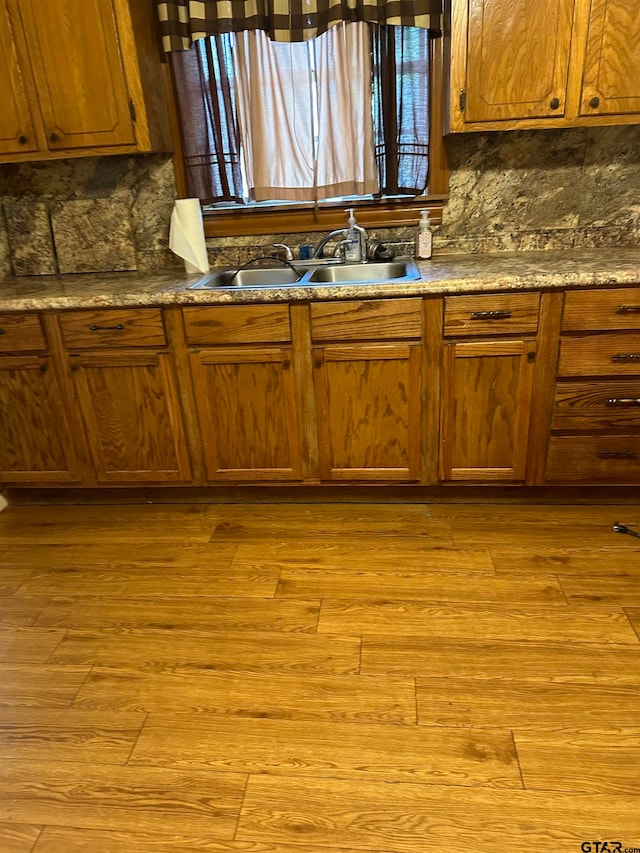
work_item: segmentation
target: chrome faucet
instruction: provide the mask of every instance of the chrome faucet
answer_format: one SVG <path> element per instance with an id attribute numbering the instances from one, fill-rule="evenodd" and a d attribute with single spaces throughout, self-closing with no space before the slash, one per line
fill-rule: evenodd
<path id="1" fill-rule="evenodd" d="M 312 254 L 313 259 L 322 259 L 325 246 L 332 240 L 340 236 L 342 238 L 336 246 L 333 253 L 334 258 L 341 252 L 344 261 L 345 247 L 351 243 L 349 239 L 349 228 L 341 228 L 332 231 L 321 239 L 314 248 Z M 365 262 L 367 259 L 367 250 L 368 236 L 366 230 L 357 224 L 352 227 L 358 232 L 359 240 L 359 262 Z"/>

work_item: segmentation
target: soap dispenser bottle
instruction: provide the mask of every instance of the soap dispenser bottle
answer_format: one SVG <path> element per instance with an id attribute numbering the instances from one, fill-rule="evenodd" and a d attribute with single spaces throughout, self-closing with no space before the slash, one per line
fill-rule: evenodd
<path id="1" fill-rule="evenodd" d="M 415 258 L 424 260 L 432 258 L 433 231 L 430 222 L 428 210 L 421 210 L 421 219 L 416 230 L 415 241 Z"/>
<path id="2" fill-rule="evenodd" d="M 361 228 L 357 225 L 354 213 L 354 208 L 346 210 L 349 214 L 348 225 L 348 231 L 347 238 L 344 244 L 344 251 L 345 261 L 359 263 L 363 261 L 362 249 Z"/>

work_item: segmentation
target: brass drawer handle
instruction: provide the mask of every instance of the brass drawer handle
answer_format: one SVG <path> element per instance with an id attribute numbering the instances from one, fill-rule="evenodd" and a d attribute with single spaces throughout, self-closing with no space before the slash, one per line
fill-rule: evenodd
<path id="1" fill-rule="evenodd" d="M 616 308 L 616 313 L 619 314 L 640 313 L 640 305 L 621 305 Z"/>
<path id="2" fill-rule="evenodd" d="M 119 331 L 124 330 L 124 325 L 120 323 L 115 326 L 106 326 L 106 327 L 93 324 L 89 327 L 90 331 L 108 331 L 115 330 Z"/>
<path id="3" fill-rule="evenodd" d="M 637 459 L 639 455 L 635 452 L 630 450 L 617 451 L 609 450 L 602 450 L 597 453 L 598 458 L 605 459 Z"/>
<path id="4" fill-rule="evenodd" d="M 607 406 L 614 406 L 627 407 L 640 406 L 640 398 L 609 398 L 606 403 Z"/>
<path id="5" fill-rule="evenodd" d="M 510 310 L 492 310 L 488 311 L 475 311 L 470 314 L 471 319 L 480 320 L 485 320 L 506 319 L 511 318 L 512 314 Z"/>
<path id="6" fill-rule="evenodd" d="M 615 354 L 611 356 L 611 361 L 615 362 L 619 361 L 623 362 L 632 361 L 636 361 L 640 360 L 640 353 L 631 353 L 629 354 Z"/>

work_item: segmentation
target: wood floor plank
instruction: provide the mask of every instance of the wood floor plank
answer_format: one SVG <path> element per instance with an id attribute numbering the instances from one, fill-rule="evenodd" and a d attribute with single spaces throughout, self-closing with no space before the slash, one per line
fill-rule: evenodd
<path id="1" fill-rule="evenodd" d="M 362 537 L 365 541 L 372 536 L 403 536 L 425 538 L 429 541 L 452 545 L 449 522 L 444 519 L 433 519 L 428 504 L 352 503 L 319 503 L 307 504 L 298 502 L 290 504 L 238 505 L 217 506 L 213 509 L 215 520 L 213 536 L 216 541 L 229 541 L 233 542 L 323 537 Z"/>
<path id="2" fill-rule="evenodd" d="M 20 594 L 62 596 L 85 595 L 89 597 L 141 597 L 159 598 L 185 596 L 222 597 L 237 595 L 243 597 L 273 597 L 279 577 L 278 570 L 246 570 L 174 569 L 146 567 L 121 569 L 63 569 L 37 570 L 20 588 Z"/>
<path id="3" fill-rule="evenodd" d="M 519 578 L 516 584 L 511 578 L 464 573 L 448 574 L 388 570 L 384 572 L 343 570 L 339 571 L 326 571 L 318 569 L 283 569 L 276 591 L 276 597 L 332 598 L 361 599 L 405 599 L 438 602 L 526 604 L 531 603 L 565 605 L 565 599 L 557 580 L 550 576 L 539 576 L 525 579 Z"/>
<path id="4" fill-rule="evenodd" d="M 34 626 L 45 608 L 49 604 L 51 599 L 45 596 L 0 595 L 0 627 Z"/>
<path id="5" fill-rule="evenodd" d="M 599 726 L 616 730 L 627 725 L 637 717 L 640 692 L 638 687 L 580 683 L 544 683 L 456 678 L 454 673 L 452 677 L 427 678 L 420 677 L 416 679 L 419 724 L 430 726 L 532 730 L 575 730 Z"/>
<path id="6" fill-rule="evenodd" d="M 112 710 L 135 710 L 160 713 L 205 713 L 229 716 L 305 720 L 364 721 L 370 722 L 415 724 L 416 717 L 414 680 L 410 678 L 365 678 L 358 676 L 265 675 L 260 673 L 207 672 L 194 674 L 145 672 L 131 668 L 112 669 L 105 667 L 95 667 L 78 693 L 73 707 Z"/>
<path id="7" fill-rule="evenodd" d="M 15 823 L 0 821 L 0 849 L 5 853 L 31 853 L 39 836 L 42 831 L 42 827 L 24 823 Z"/>
<path id="8" fill-rule="evenodd" d="M 181 632 L 172 630 L 106 629 L 93 631 L 70 629 L 50 658 L 50 663 L 67 664 L 102 664 L 115 667 L 124 666 L 151 667 L 155 670 L 168 669 L 244 670 L 280 673 L 353 674 L 358 672 L 360 659 L 360 638 L 333 635 L 269 633 L 231 633 Z"/>
<path id="9" fill-rule="evenodd" d="M 126 764 L 146 717 L 143 713 L 129 713 L 54 709 L 2 708 L 0 712 L 0 752 L 4 760 L 15 759 L 39 759 L 52 762 L 61 761 Z"/>
<path id="10" fill-rule="evenodd" d="M 0 663 L 17 663 L 26 662 L 43 663 L 47 661 L 53 651 L 65 635 L 65 630 L 48 628 L 28 627 L 0 627 Z"/>
<path id="11" fill-rule="evenodd" d="M 80 596 L 46 599 L 48 603 L 37 619 L 37 625 L 45 627 L 88 628 L 136 628 L 215 631 L 248 632 L 278 631 L 297 633 L 312 633 L 316 631 L 320 602 L 284 599 L 231 597 L 215 598 L 166 596 L 157 599 L 123 598 L 87 598 Z"/>
<path id="12" fill-rule="evenodd" d="M 36 537 L 40 543 L 128 543 L 136 545 L 141 542 L 174 541 L 206 543 L 209 539 L 216 519 L 209 508 L 203 505 L 166 505 L 94 506 L 89 505 L 10 507 L 0 515 L 0 539 L 5 547 L 20 543 L 31 544 Z"/>
<path id="13" fill-rule="evenodd" d="M 241 774 L 187 771 L 137 767 L 133 768 L 72 762 L 22 761 L 8 760 L 0 768 L 0 820 L 22 821 L 27 814 L 29 821 L 46 825 L 69 826 L 118 830 L 129 824 L 141 831 L 199 833 L 209 832 L 232 839 L 246 783 L 246 777 Z"/>
<path id="14" fill-rule="evenodd" d="M 513 575 L 519 574 L 525 575 L 545 573 L 591 577 L 604 574 L 635 574 L 640 580 L 640 560 L 636 561 L 636 565 L 631 561 L 628 547 L 584 548 L 545 548 L 541 546 L 532 545 L 528 547 L 511 547 L 491 546 L 489 550 L 497 573 Z"/>
<path id="15" fill-rule="evenodd" d="M 636 686 L 640 684 L 640 646 L 623 645 L 542 643 L 492 640 L 458 640 L 368 636 L 363 638 L 361 670 L 363 675 L 450 677 L 512 681 L 524 681 L 530 683 L 581 683 Z"/>
<path id="16" fill-rule="evenodd" d="M 345 601 L 323 600 L 318 625 L 318 633 L 335 633 L 376 634 L 388 636 L 411 636 L 467 639 L 465 638 L 565 642 L 623 643 L 637 644 L 638 638 L 623 610 L 602 610 L 584 607 L 563 608 L 532 605 L 525 607 L 504 606 L 492 607 L 478 605 L 452 606 L 434 606 L 414 601 L 396 600 L 390 601 Z"/>
<path id="17" fill-rule="evenodd" d="M 6 560 L 0 567 L 0 595 L 7 596 L 15 594 L 22 584 L 28 579 L 32 572 L 32 567 L 28 565 L 23 567 L 19 566 L 9 565 Z"/>
<path id="18" fill-rule="evenodd" d="M 495 575 L 494 566 L 488 549 L 460 549 L 428 543 L 418 538 L 386 537 L 373 535 L 365 541 L 321 539 L 317 543 L 313 540 L 299 540 L 270 542 L 258 541 L 239 544 L 232 565 L 236 568 L 262 567 L 289 570 L 318 569 L 328 571 L 342 571 L 347 568 L 352 571 L 399 572 L 468 572 Z"/>
<path id="19" fill-rule="evenodd" d="M 625 573 L 617 575 L 605 575 L 592 577 L 584 576 L 560 576 L 559 580 L 570 604 L 595 604 L 611 606 L 632 607 L 640 607 L 640 574 Z M 640 563 L 640 551 L 637 556 L 638 565 Z"/>
<path id="20" fill-rule="evenodd" d="M 640 639 L 640 608 L 625 608 L 625 612 L 632 626 Z"/>
<path id="21" fill-rule="evenodd" d="M 361 853 L 352 848 L 310 845 L 286 844 L 256 841 L 225 841 L 214 837 L 212 833 L 198 835 L 172 832 L 163 834 L 137 831 L 133 828 L 110 831 L 64 827 L 46 827 L 32 853 L 117 853 Z M 14 853 L 26 853 L 22 849 Z"/>
<path id="22" fill-rule="evenodd" d="M 327 845 L 342 844 L 368 850 L 391 850 L 400 853 L 440 853 L 445 850 L 466 853 L 501 853 L 531 850 L 552 850 L 556 853 L 575 853 L 585 839 L 620 838 L 632 845 L 637 837 L 637 797 L 612 797 L 592 794 L 572 795 L 523 791 L 434 787 L 403 783 L 392 785 L 374 782 L 362 783 L 356 788 L 347 781 L 254 776 L 250 778 L 238 828 L 237 839 L 293 843 L 302 839 L 309 844 Z"/>
<path id="23" fill-rule="evenodd" d="M 467 547 L 475 543 L 479 547 L 491 547 L 498 544 L 502 547 L 517 547 L 530 546 L 559 549 L 575 549 L 611 547 L 621 547 L 620 535 L 613 532 L 613 523 L 617 520 L 615 515 L 600 520 L 558 519 L 549 520 L 547 507 L 547 517 L 537 518 L 533 515 L 517 518 L 490 513 L 483 517 L 450 520 L 454 546 Z"/>
<path id="24" fill-rule="evenodd" d="M 431 784 L 520 788 L 522 784 L 510 731 L 480 732 L 409 726 L 322 722 L 294 725 L 290 721 L 186 717 L 150 715 L 133 752 L 130 763 L 165 767 L 228 770 L 239 772 L 360 780 L 401 781 Z"/>
<path id="25" fill-rule="evenodd" d="M 92 668 L 85 666 L 56 666 L 44 664 L 0 664 L 0 706 L 14 706 L 40 708 L 68 708 Z"/>
<path id="26" fill-rule="evenodd" d="M 623 731 L 606 731 L 600 728 L 590 732 L 536 733 L 514 732 L 515 741 L 526 788 L 550 791 L 564 791 L 638 795 L 640 791 L 640 729 L 637 727 Z M 638 722 L 637 712 L 634 719 Z"/>
<path id="27" fill-rule="evenodd" d="M 198 570 L 219 571 L 229 567 L 237 548 L 236 544 L 196 544 L 163 540 L 144 542 L 142 547 L 136 548 L 135 543 L 103 542 L 96 544 L 75 544 L 40 542 L 37 533 L 29 544 L 14 544 L 7 553 L 6 566 L 11 566 L 13 571 L 25 573 L 24 582 L 33 569 L 100 570 L 116 568 L 123 571 L 158 570 L 176 570 L 185 571 Z"/>

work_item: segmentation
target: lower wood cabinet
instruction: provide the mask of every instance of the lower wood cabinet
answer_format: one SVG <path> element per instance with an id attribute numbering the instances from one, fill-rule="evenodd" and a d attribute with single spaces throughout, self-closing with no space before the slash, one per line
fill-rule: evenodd
<path id="1" fill-rule="evenodd" d="M 98 483 L 187 483 L 191 478 L 180 405 L 176 389 L 176 380 L 170 355 L 167 351 L 152 352 L 144 350 L 120 351 L 116 350 L 70 354 L 69 360 L 77 402 L 87 434 L 89 449 Z"/>
<path id="2" fill-rule="evenodd" d="M 0 483 L 13 484 L 63 484 L 77 482 L 80 478 L 80 468 L 75 454 L 72 433 L 67 417 L 60 386 L 53 370 L 50 357 L 45 355 L 0 356 Z"/>
<path id="3" fill-rule="evenodd" d="M 266 345 L 202 350 L 190 355 L 196 403 L 203 442 L 203 449 L 207 478 L 211 481 L 267 481 L 300 480 L 302 468 L 302 452 L 292 365 L 292 350 L 290 346 L 272 346 Z"/>
<path id="4" fill-rule="evenodd" d="M 421 473 L 421 345 L 417 343 L 369 344 L 330 345 L 313 348 L 314 384 L 319 445 L 320 475 L 323 480 L 355 480 L 418 481 Z"/>
<path id="5" fill-rule="evenodd" d="M 529 423 L 531 418 L 532 394 L 537 344 L 532 340 L 500 340 L 478 341 L 451 342 L 445 345 L 443 372 L 443 398 L 441 432 L 441 478 L 446 481 L 521 481 L 525 480 L 528 452 Z"/>
<path id="6" fill-rule="evenodd" d="M 566 291 L 541 298 L 538 292 L 475 293 L 436 297 L 319 301 L 306 304 L 264 303 L 189 307 L 108 309 L 0 314 L 0 486 L 98 486 L 203 485 L 221 483 L 347 483 L 587 485 L 640 484 L 640 307 L 637 287 Z"/>

